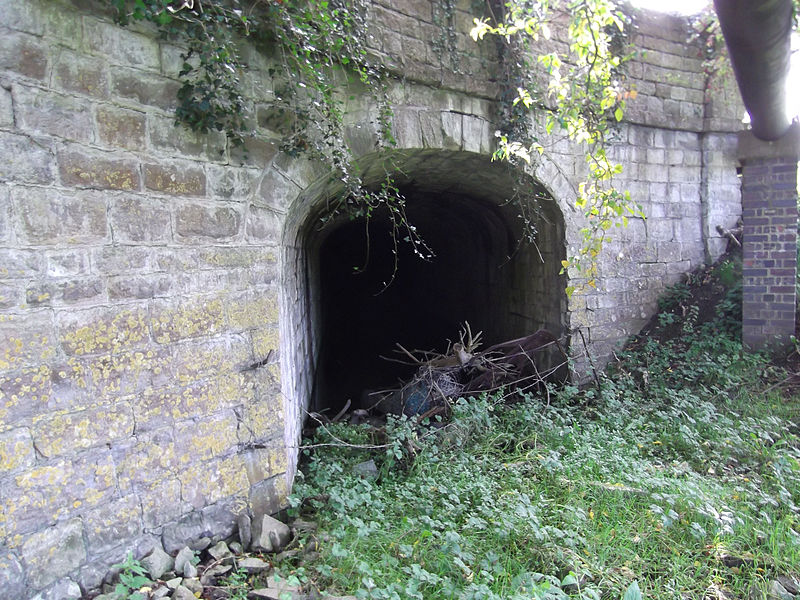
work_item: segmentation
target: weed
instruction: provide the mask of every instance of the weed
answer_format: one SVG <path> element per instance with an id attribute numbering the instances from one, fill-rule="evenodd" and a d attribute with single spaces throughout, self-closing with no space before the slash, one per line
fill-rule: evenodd
<path id="1" fill-rule="evenodd" d="M 680 324 L 673 339 L 648 337 L 620 354 L 618 363 L 603 376 L 600 387 L 550 389 L 548 398 L 525 394 L 510 402 L 499 394 L 455 401 L 450 422 L 418 426 L 407 419 L 390 419 L 381 441 L 389 449 L 366 452 L 349 447 L 310 451 L 291 500 L 295 513 L 311 512 L 326 536 L 317 558 L 301 566 L 306 580 L 321 588 L 354 594 L 359 599 L 441 598 L 500 599 L 607 599 L 743 597 L 779 574 L 796 572 L 800 563 L 800 411 L 771 384 L 782 376 L 764 355 L 743 353 L 736 321 L 740 291 L 734 283 L 708 315 L 699 310 L 689 285 L 674 287 L 664 305 L 673 317 L 662 317 L 663 325 Z M 335 437 L 353 443 L 375 442 L 369 427 L 336 425 Z M 372 457 L 381 469 L 379 479 L 361 478 L 352 466 Z M 735 267 L 723 267 L 697 281 L 732 281 Z M 296 571 L 299 565 L 288 558 L 282 568 Z"/>
<path id="2" fill-rule="evenodd" d="M 119 600 L 146 600 L 149 595 L 145 592 L 139 591 L 144 587 L 151 585 L 153 581 L 147 577 L 147 570 L 138 560 L 134 559 L 132 553 L 128 552 L 124 562 L 111 566 L 115 569 L 121 569 L 119 576 L 119 582 L 115 585 L 114 594 Z"/>
<path id="3" fill-rule="evenodd" d="M 226 577 L 220 581 L 220 587 L 225 590 L 227 600 L 247 600 L 248 594 L 250 588 L 248 584 L 248 573 L 242 569 L 236 569 Z"/>

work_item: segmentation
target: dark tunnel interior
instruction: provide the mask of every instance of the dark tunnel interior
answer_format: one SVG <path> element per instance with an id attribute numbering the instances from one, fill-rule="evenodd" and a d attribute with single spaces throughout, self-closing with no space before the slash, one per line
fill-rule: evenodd
<path id="1" fill-rule="evenodd" d="M 336 413 L 350 398 L 356 407 L 364 391 L 397 386 L 398 379 L 409 377 L 415 369 L 380 357 L 399 357 L 395 351 L 398 342 L 408 349 L 445 351 L 449 341 L 457 341 L 462 323 L 469 322 L 473 332 L 483 331 L 483 341 L 488 344 L 501 340 L 500 320 L 510 274 L 509 259 L 515 250 L 516 239 L 495 203 L 459 195 L 414 193 L 407 195 L 407 217 L 435 255 L 425 260 L 416 255 L 411 244 L 400 240 L 395 248 L 391 224 L 385 215 L 376 215 L 367 224 L 364 220 L 346 221 L 333 228 L 319 246 L 318 274 L 319 278 L 320 353 L 317 374 L 315 406 Z"/>

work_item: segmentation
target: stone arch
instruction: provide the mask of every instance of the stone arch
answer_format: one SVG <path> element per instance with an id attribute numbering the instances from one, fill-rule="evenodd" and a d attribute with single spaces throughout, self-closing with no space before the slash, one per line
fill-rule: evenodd
<path id="1" fill-rule="evenodd" d="M 409 208 L 430 225 L 451 216 L 447 231 L 462 242 L 474 233 L 480 238 L 478 247 L 468 252 L 467 261 L 480 261 L 477 270 L 483 274 L 472 283 L 481 290 L 461 306 L 466 317 L 474 316 L 481 321 L 472 325 L 483 330 L 488 343 L 519 336 L 544 327 L 558 334 L 566 334 L 568 324 L 565 276 L 558 274 L 566 254 L 566 226 L 561 205 L 572 189 L 562 171 L 544 157 L 535 170 L 552 184 L 546 187 L 537 176 L 516 173 L 508 164 L 491 161 L 487 119 L 444 111 L 440 119 L 442 135 L 425 135 L 427 113 L 401 110 L 395 112 L 395 120 L 412 120 L 396 138 L 403 149 L 381 152 L 364 152 L 359 158 L 365 187 L 379 186 L 388 168 L 409 202 Z M 353 249 L 348 243 L 348 220 L 338 220 L 321 229 L 317 225 L 328 201 L 339 190 L 332 174 L 307 161 L 295 160 L 273 166 L 261 179 L 261 197 L 270 198 L 268 210 L 283 215 L 283 229 L 281 245 L 281 373 L 290 473 L 294 472 L 297 442 L 303 418 L 302 410 L 319 401 L 321 361 L 325 359 L 325 336 L 332 336 L 321 307 L 330 303 L 330 285 L 322 279 L 320 253 L 323 246 Z M 516 207 L 507 202 L 520 176 L 541 200 L 536 244 L 521 243 L 522 228 Z M 374 138 L 365 127 L 354 145 L 364 150 L 375 148 Z M 464 135 L 465 123 L 470 121 L 478 136 L 470 142 Z M 458 333 L 452 327 L 461 317 L 456 310 L 448 322 L 450 339 Z M 447 134 L 447 121 L 452 118 L 461 119 L 460 125 Z M 450 239 L 445 252 L 452 262 L 455 245 Z M 414 277 L 437 277 L 425 274 L 417 268 Z M 437 240 L 431 240 L 437 254 Z M 399 269 L 409 269 L 407 261 Z M 484 303 L 484 313 L 476 307 Z"/>

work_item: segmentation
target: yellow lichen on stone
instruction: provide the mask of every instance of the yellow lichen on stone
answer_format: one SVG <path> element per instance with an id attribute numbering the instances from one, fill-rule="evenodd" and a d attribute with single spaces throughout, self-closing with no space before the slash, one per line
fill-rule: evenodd
<path id="1" fill-rule="evenodd" d="M 24 466 L 32 465 L 34 461 L 33 446 L 26 428 L 17 435 L 13 435 L 7 439 L 0 439 L 0 472 L 9 472 Z"/>
<path id="2" fill-rule="evenodd" d="M 92 391 L 101 397 L 109 397 L 117 395 L 126 395 L 134 393 L 139 389 L 140 380 L 148 378 L 152 367 L 152 362 L 143 351 L 138 351 L 119 354 L 111 354 L 98 357 L 87 364 L 87 368 L 91 377 Z"/>
<path id="3" fill-rule="evenodd" d="M 218 391 L 220 399 L 227 404 L 241 404 L 251 400 L 253 397 L 253 385 L 252 380 L 241 373 L 230 372 L 218 376 Z"/>
<path id="4" fill-rule="evenodd" d="M 250 485 L 243 460 L 240 456 L 235 455 L 202 464 L 193 464 L 179 475 L 182 486 L 182 499 L 198 508 L 233 496 L 244 496 Z"/>
<path id="5" fill-rule="evenodd" d="M 283 445 L 281 439 L 277 445 L 269 449 L 269 461 L 270 469 L 273 474 L 277 474 L 286 472 L 288 468 L 288 461 L 287 450 Z"/>
<path id="6" fill-rule="evenodd" d="M 46 457 L 52 457 L 77 451 L 132 436 L 134 423 L 130 407 L 126 401 L 110 406 L 106 406 L 65 414 L 58 414 L 37 419 L 34 424 L 34 439 L 38 450 Z"/>
<path id="7" fill-rule="evenodd" d="M 254 298 L 231 300 L 228 304 L 228 321 L 231 328 L 235 330 L 243 330 L 252 329 L 269 324 L 277 323 L 278 317 L 278 303 L 276 294 L 270 294 Z"/>
<path id="8" fill-rule="evenodd" d="M 204 301 L 197 301 L 162 310 L 158 315 L 153 318 L 153 327 L 155 340 L 159 343 L 166 344 L 183 339 L 213 334 L 223 328 L 224 323 L 222 299 Z"/>
<path id="9" fill-rule="evenodd" d="M 50 321 L 36 315 L 36 318 L 25 319 L 12 316 L 6 320 L 7 324 L 0 333 L 0 370 L 9 370 L 52 359 L 55 354 L 55 350 L 50 336 L 46 333 L 42 333 L 44 327 L 51 327 Z"/>
<path id="10" fill-rule="evenodd" d="M 176 439 L 188 442 L 185 446 L 181 444 L 185 449 L 180 458 L 182 462 L 193 462 L 211 459 L 224 454 L 237 446 L 238 440 L 237 436 L 238 422 L 234 414 L 230 412 L 222 416 L 197 422 L 189 422 L 180 424 L 176 429 Z"/>
<path id="11" fill-rule="evenodd" d="M 46 410 L 52 393 L 51 370 L 48 365 L 41 365 L 37 367 L 26 368 L 4 377 L 0 377 L 0 432 L 9 429 L 17 424 L 20 415 L 36 415 Z"/>
<path id="12" fill-rule="evenodd" d="M 111 351 L 115 353 L 134 346 L 146 339 L 148 335 L 148 331 L 145 312 L 141 310 L 124 310 L 111 317 L 106 316 L 92 319 L 85 323 L 71 323 L 62 326 L 61 341 L 67 353 L 80 356 Z"/>
<path id="13" fill-rule="evenodd" d="M 278 327 L 263 327 L 254 330 L 251 334 L 252 339 L 253 353 L 256 358 L 264 358 L 268 356 L 271 350 L 273 353 L 273 359 L 277 358 L 274 354 L 278 352 L 280 345 L 280 336 Z"/>
<path id="14" fill-rule="evenodd" d="M 279 395 L 268 401 L 259 401 L 250 403 L 245 406 L 242 420 L 243 424 L 252 435 L 257 439 L 262 439 L 279 434 L 283 431 L 283 397 Z"/>
<path id="15" fill-rule="evenodd" d="M 154 480 L 176 473 L 179 466 L 174 442 L 171 438 L 171 434 L 167 435 L 162 429 L 150 435 L 141 437 L 125 454 L 123 459 L 117 462 L 116 473 L 121 490 L 128 491 L 135 485 L 151 486 Z"/>

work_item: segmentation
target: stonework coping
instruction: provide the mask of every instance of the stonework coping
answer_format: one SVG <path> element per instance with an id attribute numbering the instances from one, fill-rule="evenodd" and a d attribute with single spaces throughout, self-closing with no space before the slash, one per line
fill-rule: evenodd
<path id="1" fill-rule="evenodd" d="M 786 158 L 800 159 L 800 122 L 794 121 L 788 131 L 779 139 L 771 142 L 758 139 L 751 130 L 743 131 L 738 134 L 738 146 L 737 150 L 740 161 L 745 162 L 753 159 Z"/>

